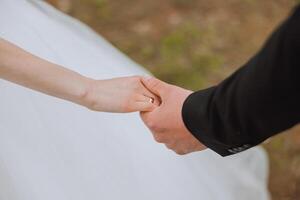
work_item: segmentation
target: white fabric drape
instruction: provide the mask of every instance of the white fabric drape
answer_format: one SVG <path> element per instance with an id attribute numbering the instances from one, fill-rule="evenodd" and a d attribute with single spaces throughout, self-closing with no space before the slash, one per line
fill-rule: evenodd
<path id="1" fill-rule="evenodd" d="M 154 142 L 150 133 L 144 126 L 137 113 L 131 114 L 113 114 L 92 112 L 77 105 L 36 92 L 5 81 L 0 80 L 0 199 L 7 200 L 140 200 L 246 200 L 268 200 L 267 183 L 267 158 L 262 148 L 254 148 L 241 154 L 226 158 L 222 158 L 209 150 L 185 156 L 178 156 L 161 145 Z M 72 18 L 61 13 L 42 1 L 16 0 L 0 0 L 0 36 L 34 54 L 50 61 L 57 63 L 87 76 L 100 79 L 139 74 L 146 74 L 145 70 L 129 59 L 84 25 Z"/>

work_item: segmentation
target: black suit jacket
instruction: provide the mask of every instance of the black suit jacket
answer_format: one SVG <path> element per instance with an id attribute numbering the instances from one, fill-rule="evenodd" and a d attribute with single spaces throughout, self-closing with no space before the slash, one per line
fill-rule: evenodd
<path id="1" fill-rule="evenodd" d="M 185 125 L 190 131 L 200 142 L 221 155 L 225 156 L 237 153 L 256 145 L 262 142 L 266 139 L 278 133 L 291 127 L 300 122 L 300 7 L 298 6 L 295 11 L 270 37 L 262 49 L 241 68 L 228 78 L 219 84 L 213 87 L 193 93 L 186 100 L 183 105 L 182 114 Z"/>

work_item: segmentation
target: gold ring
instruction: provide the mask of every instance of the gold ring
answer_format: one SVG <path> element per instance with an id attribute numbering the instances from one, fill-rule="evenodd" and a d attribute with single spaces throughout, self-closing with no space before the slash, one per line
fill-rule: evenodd
<path id="1" fill-rule="evenodd" d="M 150 103 L 154 103 L 154 98 L 150 97 L 149 101 Z"/>

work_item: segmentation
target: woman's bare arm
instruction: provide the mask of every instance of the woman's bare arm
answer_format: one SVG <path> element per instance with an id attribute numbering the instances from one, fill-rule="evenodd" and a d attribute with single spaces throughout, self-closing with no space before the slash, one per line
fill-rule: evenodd
<path id="1" fill-rule="evenodd" d="M 140 81 L 140 77 L 128 77 L 105 80 L 94 80 L 83 76 L 75 72 L 40 58 L 31 54 L 9 42 L 0 38 L 0 78 L 1 78 L 46 94 L 60 98 L 85 106 L 93 110 L 109 112 L 121 112 L 144 111 L 153 109 L 153 104 L 149 104 L 149 97 L 155 97 L 146 89 L 145 89 Z"/>

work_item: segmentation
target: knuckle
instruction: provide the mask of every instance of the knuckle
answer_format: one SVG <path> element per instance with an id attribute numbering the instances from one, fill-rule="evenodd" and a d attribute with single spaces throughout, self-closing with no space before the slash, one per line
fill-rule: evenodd
<path id="1" fill-rule="evenodd" d="M 187 153 L 185 151 L 181 150 L 175 150 L 175 153 L 178 155 L 185 155 Z"/>
<path id="2" fill-rule="evenodd" d="M 156 134 L 154 134 L 154 138 L 156 142 L 160 143 L 164 143 L 165 142 L 164 138 L 160 135 Z"/>
<path id="3" fill-rule="evenodd" d="M 138 85 L 136 84 L 141 82 L 141 77 L 139 76 L 130 76 L 129 78 L 128 76 L 127 83 L 130 83 L 131 85 L 134 84 Z"/>
<path id="4" fill-rule="evenodd" d="M 153 115 L 149 116 L 148 114 L 148 117 L 143 118 L 146 120 L 146 124 L 151 131 L 155 133 L 162 133 L 162 129 L 161 125 L 158 120 L 153 117 Z"/>
<path id="5" fill-rule="evenodd" d="M 153 125 L 152 130 L 155 132 L 161 132 L 161 128 L 159 126 L 155 125 Z"/>
<path id="6" fill-rule="evenodd" d="M 174 147 L 170 145 L 167 144 L 166 147 L 171 150 L 175 148 Z"/>
<path id="7" fill-rule="evenodd" d="M 153 121 L 148 121 L 147 124 L 148 127 L 152 130 L 156 127 L 155 123 L 151 122 Z"/>
<path id="8" fill-rule="evenodd" d="M 140 83 L 141 79 L 141 77 L 139 76 L 133 76 L 129 78 L 131 79 L 133 83 Z"/>
<path id="9" fill-rule="evenodd" d="M 153 80 L 151 80 L 150 85 L 151 88 L 155 89 L 159 87 L 160 83 L 160 82 Z"/>
<path id="10" fill-rule="evenodd" d="M 159 130 L 159 128 L 155 122 L 151 121 L 152 122 L 148 122 L 148 124 L 147 124 L 150 129 L 155 132 L 158 132 Z"/>

